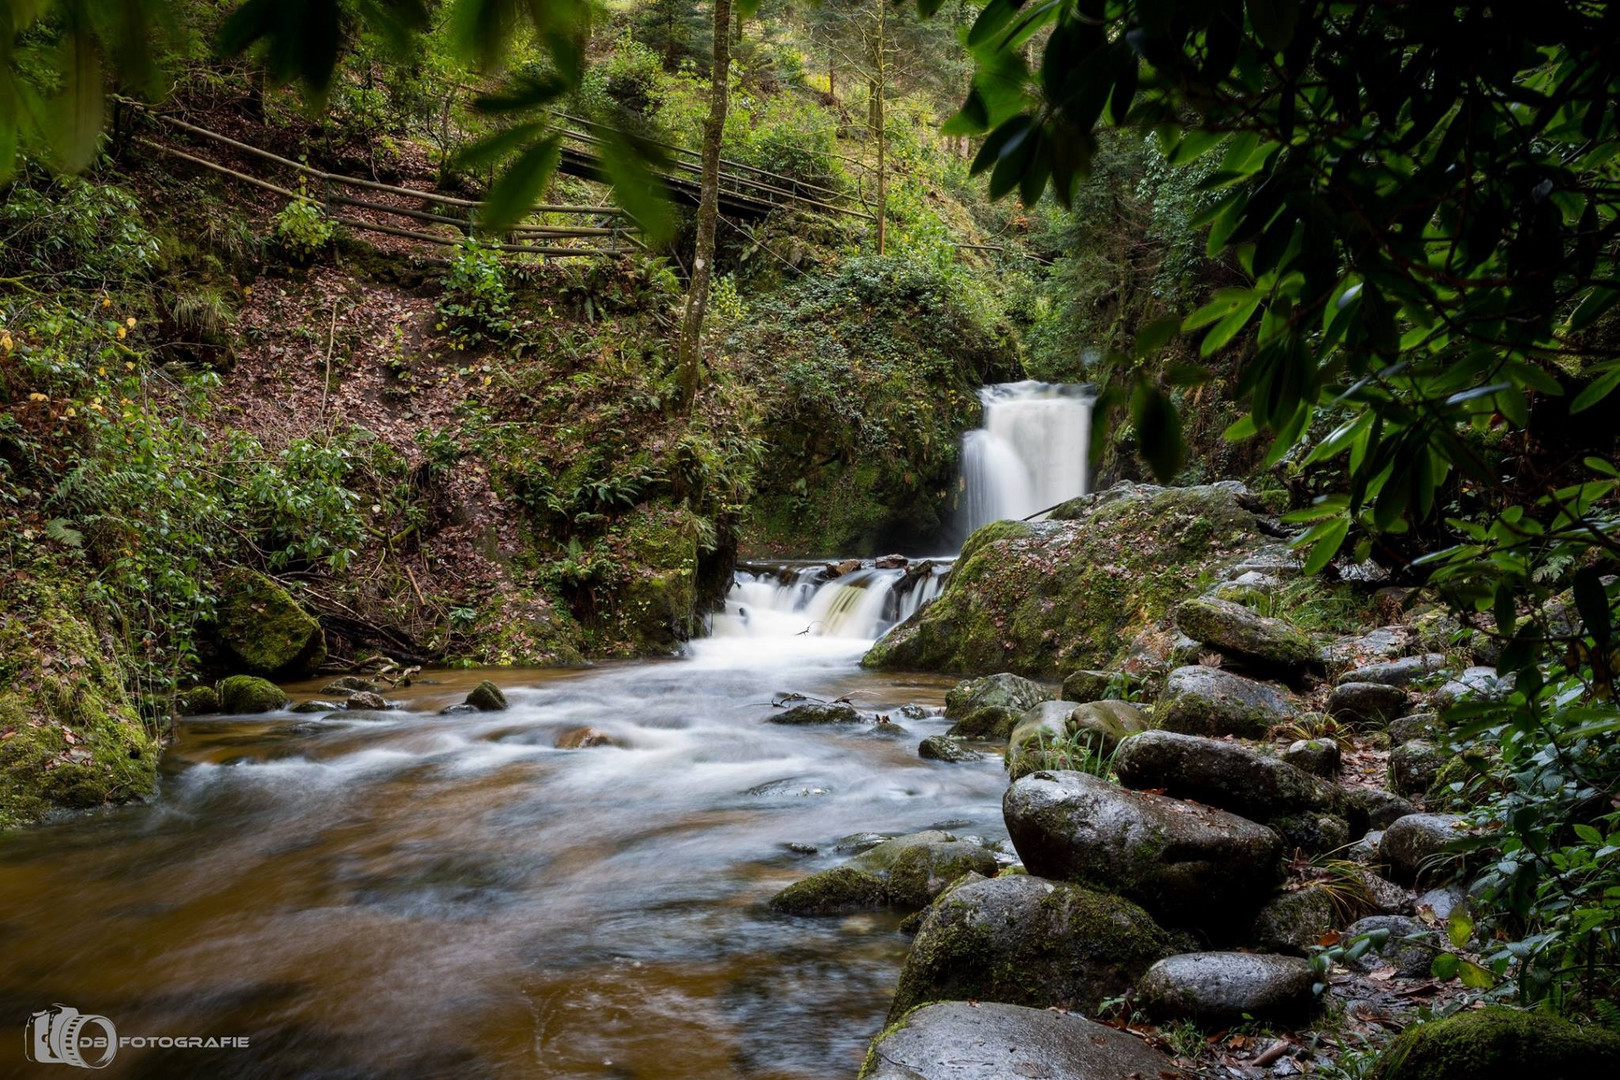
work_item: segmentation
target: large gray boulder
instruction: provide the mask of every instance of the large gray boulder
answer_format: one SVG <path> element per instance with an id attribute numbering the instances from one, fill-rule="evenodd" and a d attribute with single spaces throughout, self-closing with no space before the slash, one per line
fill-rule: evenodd
<path id="1" fill-rule="evenodd" d="M 1409 711 L 1407 693 L 1403 688 L 1379 683 L 1345 682 L 1334 687 L 1329 696 L 1328 711 L 1334 718 L 1351 723 L 1381 726 Z"/>
<path id="2" fill-rule="evenodd" d="M 1067 1013 L 993 1002 L 946 1001 L 927 1005 L 912 1011 L 872 1043 L 859 1080 L 1008 1080 L 1013 1077 L 1043 1080 L 1173 1080 L 1185 1076 L 1170 1059 L 1131 1034 Z"/>
<path id="3" fill-rule="evenodd" d="M 1397 746 L 1391 750 L 1387 765 L 1388 778 L 1391 789 L 1401 795 L 1421 795 L 1431 789 L 1449 757 L 1438 748 L 1426 740 L 1413 740 Z"/>
<path id="4" fill-rule="evenodd" d="M 888 904 L 883 881 L 878 876 L 847 866 L 821 871 L 786 887 L 770 898 L 768 904 L 771 909 L 783 914 L 806 915 L 824 915 L 843 914 L 883 908 Z"/>
<path id="5" fill-rule="evenodd" d="M 1090 775 L 1076 772 L 1039 772 L 1012 783 L 1003 800 L 1004 816 L 1012 842 L 1030 873 L 1056 880 L 1072 881 L 1118 893 L 1142 905 L 1162 923 L 1222 935 L 1243 928 L 1281 880 L 1282 842 L 1275 831 L 1234 814 L 1161 796 L 1125 790 Z"/>
<path id="6" fill-rule="evenodd" d="M 1268 952 L 1305 956 L 1336 924 L 1337 918 L 1332 896 L 1327 889 L 1320 886 L 1311 886 L 1280 893 L 1267 903 L 1257 915 L 1248 936 L 1255 945 Z"/>
<path id="7" fill-rule="evenodd" d="M 1143 909 L 1117 896 L 1021 873 L 966 883 L 945 895 L 926 912 L 901 972 L 890 1013 L 891 1021 L 920 1003 L 944 999 L 973 999 L 1043 1007 L 1060 1006 L 1093 1013 L 1104 999 L 1123 993 L 1156 961 L 1173 952 L 1168 936 Z"/>
<path id="8" fill-rule="evenodd" d="M 1358 958 L 1347 962 L 1352 968 L 1369 972 L 1384 962 L 1394 967 L 1398 975 L 1415 978 L 1429 975 L 1433 958 L 1440 952 L 1436 931 L 1417 919 L 1400 915 L 1374 915 L 1359 920 L 1345 929 L 1344 939 L 1347 943 L 1363 936 L 1368 936 L 1369 949 Z"/>
<path id="9" fill-rule="evenodd" d="M 1212 597 L 1199 597 L 1183 601 L 1172 612 L 1176 627 L 1190 637 L 1232 659 L 1254 666 L 1288 672 L 1299 672 L 1319 663 L 1319 650 L 1308 637 L 1281 620 L 1262 616 L 1239 603 Z"/>
<path id="10" fill-rule="evenodd" d="M 1298 701 L 1290 694 L 1272 685 L 1207 666 L 1191 665 L 1174 669 L 1168 676 L 1164 694 L 1156 709 L 1157 724 L 1166 730 L 1189 734 L 1210 736 L 1231 735 L 1253 738 L 1262 737 L 1268 729 L 1298 713 Z"/>
<path id="11" fill-rule="evenodd" d="M 1416 812 L 1416 807 L 1407 799 L 1379 788 L 1344 785 L 1340 789 L 1341 809 L 1355 836 L 1360 836 L 1371 830 L 1382 830 L 1403 817 Z"/>
<path id="12" fill-rule="evenodd" d="M 1238 743 L 1162 731 L 1147 731 L 1123 743 L 1113 765 L 1122 785 L 1131 789 L 1156 789 L 1174 798 L 1189 799 L 1232 812 L 1258 822 L 1268 822 L 1279 816 L 1334 809 L 1337 793 L 1334 786 L 1282 760 L 1258 752 Z"/>
<path id="13" fill-rule="evenodd" d="M 1410 814 L 1399 819 L 1386 828 L 1379 844 L 1379 855 L 1391 878 L 1402 883 L 1429 886 L 1442 884 L 1457 877 L 1462 870 L 1462 858 L 1448 848 L 1467 835 L 1467 820 L 1458 816 L 1442 814 Z"/>
<path id="14" fill-rule="evenodd" d="M 1138 985 L 1138 997 L 1150 1014 L 1162 1019 L 1186 1019 L 1207 1027 L 1227 1026 L 1250 1018 L 1263 1022 L 1295 1023 L 1308 1017 L 1317 1007 L 1318 999 L 1312 988 L 1316 978 L 1308 961 L 1300 957 L 1234 952 L 1208 952 L 1174 955 L 1154 965 Z"/>
<path id="15" fill-rule="evenodd" d="M 1426 653 L 1420 655 L 1373 663 L 1352 669 L 1339 677 L 1338 683 L 1370 683 L 1401 687 L 1423 680 L 1445 670 L 1448 662 L 1443 653 Z"/>
<path id="16" fill-rule="evenodd" d="M 1106 696 L 1115 677 L 1111 672 L 1093 669 L 1078 669 L 1065 675 L 1062 685 L 1062 697 L 1078 703 L 1082 703 L 1103 700 Z"/>

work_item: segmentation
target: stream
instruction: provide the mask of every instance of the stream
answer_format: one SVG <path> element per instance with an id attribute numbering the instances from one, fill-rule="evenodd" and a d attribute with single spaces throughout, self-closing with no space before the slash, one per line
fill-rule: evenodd
<path id="1" fill-rule="evenodd" d="M 901 566 L 867 563 L 830 574 L 823 562 L 744 566 L 708 635 L 679 658 L 605 664 L 584 670 L 432 671 L 390 695 L 404 707 L 386 712 L 205 717 L 179 722 L 154 800 L 0 835 L 0 1011 L 19 1020 L 57 1003 L 109 1019 L 123 1038 L 246 1038 L 247 1047 L 123 1047 L 103 1075 L 157 1078 L 613 1078 L 617 1080 L 831 1080 L 853 1077 L 884 1016 L 908 943 L 895 912 L 812 919 L 774 915 L 764 902 L 783 885 L 848 859 L 856 833 L 902 834 L 935 827 L 1005 845 L 1000 760 L 948 765 L 919 759 L 917 742 L 948 727 L 939 710 L 952 678 L 863 672 L 858 659 L 881 632 L 939 592 L 949 558 Z M 1051 497 L 1080 493 L 1087 399 L 1037 383 L 987 389 L 988 430 L 968 439 L 964 481 L 976 516 L 1002 514 Z M 805 729 L 767 723 L 776 695 L 792 692 L 894 716 L 898 724 Z M 500 713 L 439 716 L 484 677 L 503 687 L 511 707 Z M 27 1062 L 20 1032 L 0 1039 L 0 1075 L 51 1074 Z M 588 724 L 622 745 L 558 750 L 558 735 Z M 321 680 L 286 687 L 296 702 L 316 697 Z M 1035 480 L 1064 468 L 1066 491 Z M 899 717 L 902 705 L 924 706 L 922 717 Z"/>

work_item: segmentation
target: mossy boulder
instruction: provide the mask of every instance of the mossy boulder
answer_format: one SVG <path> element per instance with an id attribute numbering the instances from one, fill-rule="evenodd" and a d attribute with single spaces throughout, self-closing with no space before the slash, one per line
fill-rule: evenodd
<path id="1" fill-rule="evenodd" d="M 925 738 L 919 743 L 918 752 L 920 758 L 950 763 L 972 762 L 982 760 L 985 755 L 967 745 L 960 737 L 948 735 L 933 735 Z"/>
<path id="2" fill-rule="evenodd" d="M 1166 680 L 1165 691 L 1155 709 L 1158 726 L 1168 731 L 1204 736 L 1234 735 L 1249 738 L 1260 738 L 1270 728 L 1294 716 L 1299 710 L 1298 700 L 1279 687 L 1216 668 L 1189 664 L 1172 670 Z"/>
<path id="3" fill-rule="evenodd" d="M 1281 620 L 1262 616 L 1239 603 L 1211 597 L 1199 597 L 1180 602 L 1172 613 L 1178 629 L 1198 642 L 1248 666 L 1294 673 L 1319 665 L 1318 649 L 1309 637 Z"/>
<path id="4" fill-rule="evenodd" d="M 960 720 L 981 709 L 999 708 L 1021 713 L 1051 699 L 1053 694 L 1038 683 L 1009 672 L 1003 672 L 960 682 L 946 694 L 944 714 L 947 719 Z"/>
<path id="5" fill-rule="evenodd" d="M 1280 892 L 1262 907 L 1248 933 L 1248 939 L 1261 949 L 1270 952 L 1304 956 L 1335 926 L 1337 919 L 1332 897 L 1328 890 L 1319 885 Z"/>
<path id="6" fill-rule="evenodd" d="M 1440 935 L 1436 929 L 1415 918 L 1399 915 L 1374 915 L 1359 920 L 1345 928 L 1344 939 L 1348 942 L 1366 936 L 1368 943 L 1368 950 L 1357 959 L 1347 959 L 1347 965 L 1356 970 L 1369 971 L 1384 963 L 1392 965 L 1398 975 L 1410 978 L 1420 978 L 1429 975 L 1433 960 L 1440 951 Z"/>
<path id="7" fill-rule="evenodd" d="M 1447 755 L 1432 743 L 1424 740 L 1413 740 L 1395 747 L 1391 750 L 1387 764 L 1389 787 L 1398 794 L 1410 796 L 1426 793 L 1434 786 L 1447 761 Z"/>
<path id="8" fill-rule="evenodd" d="M 247 675 L 234 675 L 222 680 L 219 686 L 221 711 L 231 714 L 258 714 L 277 710 L 287 705 L 289 700 L 285 693 L 273 683 L 263 678 Z"/>
<path id="9" fill-rule="evenodd" d="M 766 720 L 772 723 L 791 726 L 858 723 L 862 717 L 854 707 L 846 703 L 830 703 L 805 703 L 767 714 Z"/>
<path id="10" fill-rule="evenodd" d="M 482 680 L 466 697 L 464 703 L 480 711 L 505 711 L 508 707 L 508 702 L 502 690 L 491 680 Z"/>
<path id="11" fill-rule="evenodd" d="M 1055 679 L 1076 668 L 1109 668 L 1141 631 L 1162 621 L 1172 604 L 1197 591 L 1199 576 L 1226 566 L 1257 546 L 1261 538 L 1256 517 L 1237 503 L 1242 485 L 1222 484 L 1183 488 L 1159 488 L 1126 484 L 1066 504 L 1052 513 L 1053 520 L 1009 529 L 992 525 L 971 536 L 939 598 L 885 636 L 862 660 L 867 667 L 966 672 L 1009 671 L 1034 678 Z"/>
<path id="12" fill-rule="evenodd" d="M 1102 700 L 1107 696 L 1116 677 L 1111 672 L 1092 669 L 1079 669 L 1068 673 L 1063 677 L 1061 698 L 1079 703 L 1084 703 Z"/>
<path id="13" fill-rule="evenodd" d="M 76 581 L 89 578 L 87 568 L 64 569 L 46 562 L 36 567 L 16 570 L 6 576 L 6 602 L 0 606 L 0 829 L 35 822 L 53 811 L 83 809 L 144 798 L 154 790 L 160 745 L 156 735 L 140 719 L 117 662 L 123 647 L 99 608 Z"/>
<path id="14" fill-rule="evenodd" d="M 1113 753 L 1127 737 L 1148 730 L 1151 725 L 1147 716 L 1133 705 L 1122 701 L 1108 700 L 1076 704 L 1072 702 L 1049 702 L 1029 711 L 1011 733 L 1004 759 L 1010 778 L 1016 779 L 1042 769 L 1063 767 L 1072 753 L 1081 749 L 1104 759 Z"/>
<path id="15" fill-rule="evenodd" d="M 624 579 L 619 583 L 612 611 L 610 632 L 616 640 L 602 642 L 604 652 L 623 652 L 631 654 L 671 653 L 691 634 L 697 614 L 698 540 L 700 530 L 694 515 L 682 509 L 649 510 L 625 532 L 626 562 Z"/>
<path id="16" fill-rule="evenodd" d="M 237 567 L 222 577 L 216 629 L 223 648 L 243 669 L 254 675 L 289 678 L 308 674 L 326 658 L 325 638 L 318 621 L 302 609 L 287 590 L 265 575 Z"/>
<path id="17" fill-rule="evenodd" d="M 1213 936 L 1227 936 L 1245 928 L 1282 880 L 1282 842 L 1275 831 L 1237 815 L 1155 794 L 1124 790 L 1088 774 L 1073 772 L 1039 772 L 1014 782 L 1003 797 L 1003 815 L 1013 843 L 1029 873 L 1115 892 L 1142 905 L 1163 925 L 1202 930 Z"/>
<path id="18" fill-rule="evenodd" d="M 768 902 L 770 909 L 784 914 L 811 915 L 845 914 L 882 908 L 888 903 L 883 881 L 874 875 L 853 867 L 844 866 L 824 870 L 792 884 L 779 891 Z"/>
<path id="19" fill-rule="evenodd" d="M 198 685 L 176 692 L 176 710 L 180 716 L 192 716 L 218 713 L 220 709 L 220 700 L 216 688 L 210 685 Z"/>
<path id="20" fill-rule="evenodd" d="M 1093 1013 L 1104 999 L 1124 992 L 1151 964 L 1172 952 L 1170 938 L 1141 907 L 1114 895 L 1027 875 L 1012 875 L 964 884 L 939 900 L 925 915 L 901 972 L 890 1013 L 891 1021 L 922 1002 L 946 999 L 972 999 L 1042 1007 L 1061 1006 Z"/>
<path id="21" fill-rule="evenodd" d="M 1342 766 L 1342 751 L 1338 743 L 1331 739 L 1316 738 L 1297 740 L 1289 745 L 1281 755 L 1284 761 L 1311 774 L 1322 777 L 1331 777 L 1338 774 Z"/>
<path id="22" fill-rule="evenodd" d="M 1335 686 L 1328 697 L 1328 712 L 1336 719 L 1349 723 L 1373 726 L 1385 726 L 1392 720 L 1407 713 L 1409 709 L 1408 695 L 1402 687 L 1379 683 L 1345 682 Z"/>
<path id="23" fill-rule="evenodd" d="M 1620 1034 L 1594 1027 L 1584 1027 L 1544 1013 L 1533 1014 L 1501 1007 L 1459 1013 L 1446 1019 L 1410 1026 L 1383 1052 L 1371 1075 L 1373 1080 L 1516 1080 L 1531 1074 L 1541 1080 L 1575 1080 L 1616 1075 L 1620 1070 Z"/>
<path id="24" fill-rule="evenodd" d="M 984 847 L 939 830 L 931 830 L 887 840 L 852 860 L 853 867 L 877 876 L 883 881 L 889 902 L 894 906 L 908 910 L 924 907 L 956 880 L 971 872 L 988 876 L 996 873 L 998 867 L 994 856 Z"/>
<path id="25" fill-rule="evenodd" d="M 1458 877 L 1463 868 L 1463 857 L 1450 849 L 1454 844 L 1468 835 L 1468 821 L 1460 816 L 1422 813 L 1407 815 L 1395 821 L 1385 829 L 1379 845 L 1379 856 L 1395 881 L 1424 887 L 1442 884 Z"/>

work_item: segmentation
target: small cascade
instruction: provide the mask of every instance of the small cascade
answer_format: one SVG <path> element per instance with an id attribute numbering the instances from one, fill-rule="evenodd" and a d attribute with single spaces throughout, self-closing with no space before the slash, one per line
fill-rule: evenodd
<path id="1" fill-rule="evenodd" d="M 1086 492 L 1088 481 L 1087 465 L 1093 392 L 1089 386 L 1028 381 L 984 386 L 979 393 L 984 406 L 983 426 L 964 437 L 962 464 L 962 499 L 959 512 L 963 537 L 991 521 L 1024 518 Z"/>
<path id="2" fill-rule="evenodd" d="M 950 559 L 907 561 L 885 558 L 883 567 L 867 560 L 857 565 L 795 562 L 769 565 L 740 565 L 723 610 L 711 616 L 711 638 L 768 638 L 819 637 L 872 641 L 937 596 L 950 565 Z"/>

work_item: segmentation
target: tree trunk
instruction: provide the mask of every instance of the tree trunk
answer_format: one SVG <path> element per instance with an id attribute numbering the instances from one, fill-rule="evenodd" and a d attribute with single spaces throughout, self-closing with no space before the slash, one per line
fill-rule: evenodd
<path id="1" fill-rule="evenodd" d="M 885 113 L 886 81 L 886 17 L 887 3 L 883 0 L 878 0 L 878 12 L 874 117 L 877 142 L 877 174 L 876 178 L 877 196 L 877 227 L 876 244 L 878 256 L 886 253 L 886 118 Z"/>
<path id="2" fill-rule="evenodd" d="M 691 277 L 683 317 L 677 356 L 677 380 L 682 412 L 689 409 L 696 395 L 701 357 L 701 337 L 709 290 L 717 229 L 721 140 L 729 103 L 729 71 L 732 12 L 731 0 L 713 0 L 713 58 L 710 111 L 704 128 L 701 157 L 702 168 L 699 207 Z"/>

